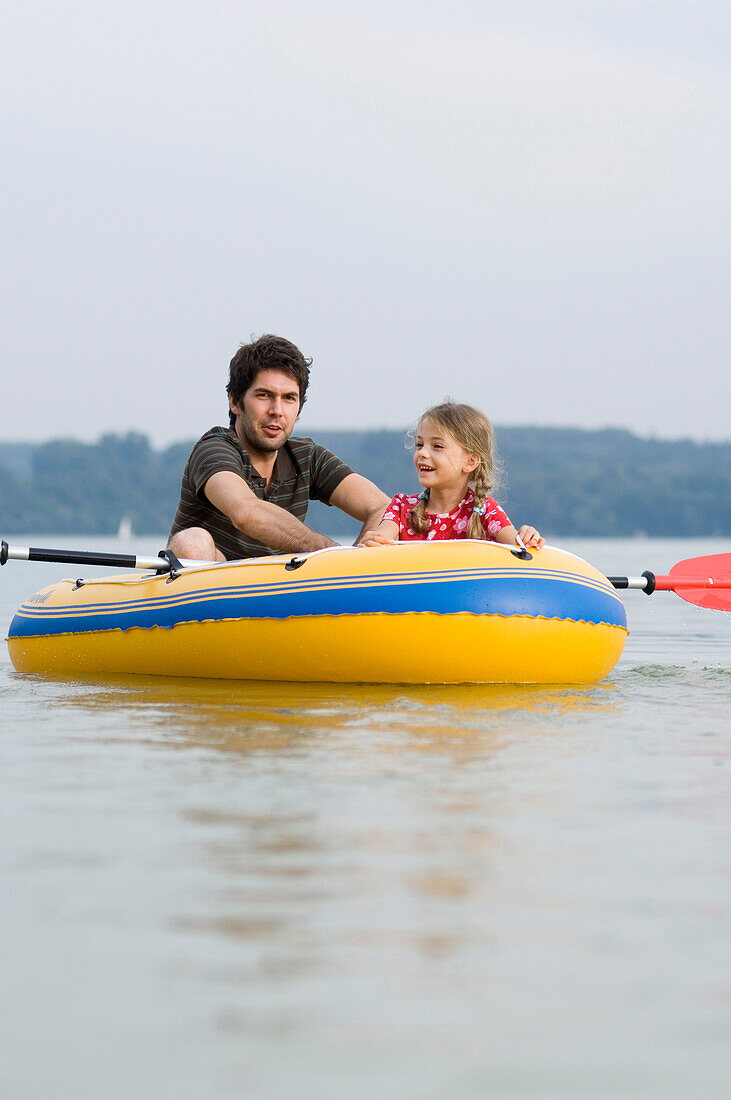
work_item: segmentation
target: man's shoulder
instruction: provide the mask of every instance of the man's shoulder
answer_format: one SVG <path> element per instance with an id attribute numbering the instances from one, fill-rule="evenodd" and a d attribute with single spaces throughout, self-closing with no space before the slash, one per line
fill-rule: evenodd
<path id="1" fill-rule="evenodd" d="M 200 437 L 194 446 L 196 447 L 202 444 L 212 441 L 221 441 L 234 446 L 238 445 L 238 440 L 233 429 L 218 425 L 211 428 Z"/>
<path id="2" fill-rule="evenodd" d="M 233 429 L 221 426 L 214 426 L 203 434 L 196 442 L 191 451 L 191 457 L 195 456 L 197 458 L 203 455 L 216 454 L 227 454 L 233 452 L 242 457 L 247 457 Z"/>
<path id="3" fill-rule="evenodd" d="M 188 461 L 187 468 L 191 476 L 198 477 L 211 474 L 218 466 L 238 472 L 246 471 L 250 464 L 249 456 L 242 448 L 236 434 L 232 429 L 221 426 L 215 426 L 204 433 L 192 447 Z"/>

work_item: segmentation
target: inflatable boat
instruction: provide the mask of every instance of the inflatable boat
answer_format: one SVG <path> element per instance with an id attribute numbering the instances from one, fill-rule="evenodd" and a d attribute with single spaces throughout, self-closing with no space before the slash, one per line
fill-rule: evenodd
<path id="1" fill-rule="evenodd" d="M 284 555 L 217 564 L 198 563 L 163 574 L 123 574 L 112 577 L 61 581 L 34 594 L 17 612 L 9 628 L 8 645 L 13 666 L 22 673 L 133 674 L 280 681 L 398 683 L 591 683 L 606 677 L 619 659 L 628 632 L 624 607 L 608 579 L 579 557 L 551 547 L 529 553 L 485 541 L 411 542 L 367 549 L 338 547 L 298 556 Z"/>

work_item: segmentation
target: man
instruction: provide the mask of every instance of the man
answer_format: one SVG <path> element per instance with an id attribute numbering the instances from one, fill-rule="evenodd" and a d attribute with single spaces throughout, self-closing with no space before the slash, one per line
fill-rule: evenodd
<path id="1" fill-rule="evenodd" d="M 169 547 L 179 558 L 223 561 L 268 554 L 311 551 L 338 544 L 304 525 L 309 499 L 318 499 L 335 506 L 363 523 L 363 531 L 378 524 L 389 499 L 370 481 L 356 473 L 332 453 L 309 438 L 290 437 L 306 397 L 310 363 L 294 345 L 281 337 L 266 335 L 240 348 L 231 361 L 228 387 L 231 426 L 211 428 L 193 448 L 182 479 L 180 499 L 171 530 Z"/>

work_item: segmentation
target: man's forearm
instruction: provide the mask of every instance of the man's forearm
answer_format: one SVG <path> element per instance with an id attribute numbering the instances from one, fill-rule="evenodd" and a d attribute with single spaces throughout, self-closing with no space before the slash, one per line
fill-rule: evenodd
<path id="1" fill-rule="evenodd" d="M 245 534 L 272 549 L 287 553 L 301 553 L 338 545 L 328 537 L 312 530 L 285 510 L 269 502 L 258 500 L 249 506 L 235 522 L 235 526 Z"/>

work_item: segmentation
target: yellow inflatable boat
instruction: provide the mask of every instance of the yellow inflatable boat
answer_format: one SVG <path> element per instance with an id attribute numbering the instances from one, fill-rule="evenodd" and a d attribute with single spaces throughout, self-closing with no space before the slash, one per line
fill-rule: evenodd
<path id="1" fill-rule="evenodd" d="M 275 556 L 221 564 L 198 564 L 164 575 L 125 575 L 82 581 L 65 580 L 40 591 L 19 608 L 10 626 L 8 642 L 11 659 L 18 672 L 42 673 L 163 675 L 282 681 L 406 683 L 591 683 L 606 676 L 620 657 L 627 633 L 625 610 L 609 581 L 586 561 L 549 546 L 523 560 L 510 548 L 484 541 L 412 542 L 367 549 L 338 547 L 300 556 Z"/>
<path id="2" fill-rule="evenodd" d="M 170 574 L 142 576 L 126 574 L 84 581 L 61 581 L 33 595 L 13 617 L 8 639 L 11 661 L 19 672 L 122 673 L 197 676 L 242 680 L 331 681 L 378 683 L 589 683 L 603 679 L 618 661 L 628 629 L 623 605 L 607 578 L 575 555 L 547 547 L 523 561 L 509 549 L 493 542 L 467 540 L 448 542 L 408 542 L 373 549 L 335 548 L 307 554 L 192 566 Z"/>

